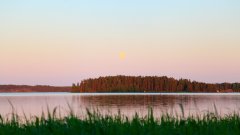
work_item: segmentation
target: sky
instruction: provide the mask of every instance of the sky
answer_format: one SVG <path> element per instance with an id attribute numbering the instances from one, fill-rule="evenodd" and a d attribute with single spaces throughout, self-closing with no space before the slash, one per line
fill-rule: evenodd
<path id="1" fill-rule="evenodd" d="M 182 78 L 211 83 L 224 82 L 240 82 L 240 0 L 40 0 L 36 1 L 30 0 L 2 0 L 0 3 L 0 84 L 54 85 L 63 86 L 68 86 L 87 78 L 93 78 L 101 76 L 117 75 L 146 76 L 166 76 L 173 77 L 177 79 Z"/>

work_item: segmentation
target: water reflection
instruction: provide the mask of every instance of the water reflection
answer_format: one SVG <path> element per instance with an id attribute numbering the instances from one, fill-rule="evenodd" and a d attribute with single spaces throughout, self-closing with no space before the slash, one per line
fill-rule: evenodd
<path id="1" fill-rule="evenodd" d="M 168 113 L 174 115 L 201 115 L 208 112 L 215 112 L 214 105 L 215 105 L 219 114 L 223 116 L 230 113 L 234 112 L 239 112 L 240 104 L 240 96 L 229 95 L 227 96 L 211 96 L 201 95 L 197 96 L 185 95 L 176 96 L 172 95 L 123 95 L 119 96 L 115 95 L 94 95 L 84 95 L 69 95 L 67 96 L 63 94 L 62 96 L 34 96 L 4 97 L 0 97 L 0 114 L 5 115 L 9 115 L 13 109 L 11 103 L 14 107 L 14 111 L 18 114 L 22 116 L 24 112 L 28 116 L 40 116 L 42 112 L 47 113 L 47 105 L 51 112 L 55 107 L 58 107 L 58 112 L 63 116 L 69 113 L 70 108 L 73 109 L 76 114 L 83 117 L 86 113 L 86 108 L 89 108 L 90 110 L 94 110 L 98 109 L 103 114 L 109 113 L 114 114 L 118 113 L 118 109 L 122 111 L 120 112 L 127 116 L 133 116 L 137 112 L 142 116 L 146 115 L 148 111 L 149 107 L 153 108 L 155 117 L 158 117 L 165 113 Z M 182 110 L 183 107 L 184 113 Z"/>

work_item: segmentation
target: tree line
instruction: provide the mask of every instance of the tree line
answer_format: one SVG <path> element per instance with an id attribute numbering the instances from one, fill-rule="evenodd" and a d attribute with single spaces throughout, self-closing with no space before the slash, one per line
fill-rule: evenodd
<path id="1" fill-rule="evenodd" d="M 71 86 L 67 87 L 58 87 L 54 86 L 40 85 L 33 86 L 23 85 L 0 85 L 0 92 L 68 92 L 72 91 L 72 90 Z"/>
<path id="2" fill-rule="evenodd" d="M 105 77 L 101 77 L 94 79 L 87 79 L 80 82 L 82 83 L 73 84 L 72 87 L 72 92 L 240 92 L 240 83 L 217 83 L 215 84 L 207 83 L 192 81 L 188 79 L 180 79 L 178 80 L 173 78 L 169 78 L 165 76 L 161 77 L 153 76 L 144 76 L 146 77 L 140 76 L 109 76 Z"/>

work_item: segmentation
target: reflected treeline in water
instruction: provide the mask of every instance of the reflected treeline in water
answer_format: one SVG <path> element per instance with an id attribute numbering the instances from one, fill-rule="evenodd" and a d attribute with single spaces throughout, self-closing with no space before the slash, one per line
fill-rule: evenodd
<path id="1" fill-rule="evenodd" d="M 97 107 L 98 106 L 110 106 L 114 105 L 121 106 L 143 106 L 143 105 L 152 107 L 161 105 L 162 106 L 167 106 L 175 104 L 178 99 L 176 96 L 161 96 L 143 95 L 135 95 L 137 96 L 131 95 L 127 95 L 129 96 L 74 96 L 73 99 L 74 101 L 81 102 L 81 103 L 86 105 L 87 106 L 91 106 L 93 105 Z M 181 102 L 186 102 L 191 98 L 189 97 L 183 97 L 181 100 Z"/>
<path id="2" fill-rule="evenodd" d="M 226 96 L 174 96 L 152 95 L 143 95 L 113 96 L 73 96 L 72 98 L 73 102 L 81 104 L 81 107 L 97 109 L 103 111 L 109 110 L 116 113 L 118 109 L 126 112 L 122 113 L 130 114 L 134 114 L 136 112 L 142 111 L 143 114 L 147 114 L 148 108 L 154 108 L 154 115 L 160 115 L 164 113 L 180 114 L 184 113 L 184 115 L 197 115 L 206 113 L 211 112 L 215 112 L 216 108 L 220 114 L 224 115 L 231 112 L 235 111 L 239 111 L 239 107 L 240 99 L 238 96 L 230 96 L 232 97 Z M 184 110 L 184 112 L 181 111 Z"/>
<path id="3" fill-rule="evenodd" d="M 181 103 L 182 104 L 188 104 L 194 102 L 199 105 L 202 101 L 207 100 L 212 100 L 207 97 L 189 96 L 175 96 L 155 95 L 129 95 L 125 96 L 125 95 L 118 96 L 114 95 L 115 96 L 111 96 L 107 95 L 109 96 L 73 96 L 72 98 L 74 102 L 79 102 L 86 105 L 86 106 L 90 106 L 93 105 L 97 107 L 98 106 L 109 106 L 113 105 L 124 106 L 142 106 L 144 105 L 152 107 L 157 106 L 170 106 Z"/>

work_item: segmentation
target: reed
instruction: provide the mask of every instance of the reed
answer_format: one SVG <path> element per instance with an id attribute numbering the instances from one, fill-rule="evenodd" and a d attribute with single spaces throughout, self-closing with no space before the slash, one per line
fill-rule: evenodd
<path id="1" fill-rule="evenodd" d="M 200 117 L 183 117 L 181 116 L 177 117 L 173 117 L 167 114 L 156 119 L 153 115 L 153 111 L 154 110 L 150 109 L 148 115 L 141 117 L 136 113 L 134 117 L 130 119 L 129 117 L 123 116 L 120 112 L 116 115 L 103 115 L 96 111 L 87 110 L 87 116 L 83 118 L 79 118 L 71 111 L 68 116 L 60 118 L 56 116 L 56 108 L 51 112 L 49 111 L 47 115 L 44 114 L 40 117 L 36 117 L 30 118 L 24 117 L 24 121 L 16 114 L 12 114 L 11 118 L 5 118 L 2 116 L 0 116 L 0 135 L 240 135 L 240 118 L 239 114 L 235 113 L 221 117 L 212 113 L 210 113 Z"/>

